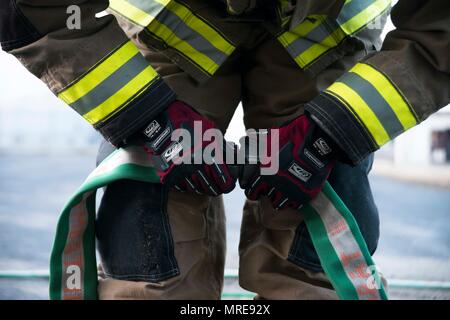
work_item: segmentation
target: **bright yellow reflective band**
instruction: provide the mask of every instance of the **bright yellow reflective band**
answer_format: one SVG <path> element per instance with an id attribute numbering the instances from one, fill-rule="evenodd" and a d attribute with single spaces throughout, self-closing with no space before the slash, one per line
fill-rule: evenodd
<path id="1" fill-rule="evenodd" d="M 89 123 L 94 124 L 107 118 L 113 114 L 127 106 L 129 103 L 143 91 L 148 88 L 157 77 L 156 71 L 150 66 L 149 66 L 140 73 L 119 90 L 115 94 L 111 96 L 101 104 L 83 116 Z"/>
<path id="2" fill-rule="evenodd" d="M 331 94 L 339 99 L 353 114 L 357 115 L 357 117 L 368 130 L 379 147 L 390 141 L 390 137 L 375 114 L 365 101 L 359 96 L 359 94 L 350 87 L 343 83 L 336 82 L 328 88 L 325 92 Z"/>
<path id="3" fill-rule="evenodd" d="M 220 66 L 216 63 L 205 54 L 197 50 L 188 43 L 180 38 L 167 27 L 163 24 L 156 20 L 154 20 L 148 28 L 151 31 L 156 35 L 160 37 L 170 46 L 176 49 L 184 55 L 188 57 L 208 73 L 213 74 Z"/>
<path id="4" fill-rule="evenodd" d="M 336 47 L 345 37 L 346 35 L 341 29 L 337 29 L 320 43 L 315 44 L 294 59 L 300 66 L 304 67 L 310 64 L 318 58 L 323 54 L 332 48 Z"/>
<path id="5" fill-rule="evenodd" d="M 374 20 L 376 17 L 380 16 L 383 12 L 389 8 L 391 4 L 391 0 L 377 0 L 372 4 L 353 18 L 342 24 L 340 26 L 346 34 L 350 35 L 361 29 L 362 27 L 366 26 L 369 22 Z"/>
<path id="6" fill-rule="evenodd" d="M 170 3 L 174 2 L 174 0 L 151 0 L 150 1 L 154 1 L 160 3 L 161 5 L 166 6 Z M 142 0 L 145 1 L 149 1 L 149 0 Z"/>
<path id="7" fill-rule="evenodd" d="M 278 38 L 281 43 L 286 47 L 288 47 L 292 43 L 300 38 L 304 37 L 308 34 L 314 29 L 323 23 L 327 16 L 317 15 L 313 15 L 308 17 L 309 18 L 300 24 L 292 30 L 282 33 Z"/>
<path id="8" fill-rule="evenodd" d="M 80 78 L 75 81 L 66 89 L 57 95 L 58 97 L 68 104 L 76 111 L 84 117 L 89 123 L 94 125 L 101 121 L 105 120 L 126 106 L 132 101 L 155 80 L 158 79 L 158 75 L 140 53 L 136 47 L 131 41 L 127 41 L 104 58 Z"/>
<path id="9" fill-rule="evenodd" d="M 210 75 L 214 74 L 220 66 L 228 57 L 235 50 L 235 46 L 210 25 L 197 16 L 186 6 L 172 0 L 112 0 L 109 7 L 134 23 L 144 27 L 170 47 L 175 49 L 194 63 L 202 70 Z"/>
<path id="10" fill-rule="evenodd" d="M 145 27 L 151 23 L 155 17 L 152 15 L 134 6 L 128 2 L 123 0 L 110 0 L 109 8 L 123 15 L 134 23 L 139 25 Z"/>
<path id="11" fill-rule="evenodd" d="M 405 130 L 409 129 L 417 124 L 416 118 L 413 113 L 409 103 L 406 99 L 397 89 L 387 77 L 383 74 L 369 65 L 363 63 L 359 63 L 349 71 L 357 74 L 372 84 L 389 105 L 395 114 Z"/>
<path id="12" fill-rule="evenodd" d="M 169 3 L 161 14 L 147 27 L 151 32 L 163 40 L 166 44 L 175 49 L 195 63 L 203 70 L 210 75 L 214 74 L 220 66 L 235 49 L 235 47 L 225 39 L 216 30 L 199 18 L 185 6 L 174 1 Z"/>
<path id="13" fill-rule="evenodd" d="M 130 41 L 123 45 L 104 60 L 95 66 L 84 76 L 76 82 L 72 84 L 65 90 L 58 94 L 59 98 L 69 105 L 76 101 L 84 96 L 96 87 L 102 82 L 110 76 L 129 60 L 139 52 L 135 45 Z"/>
<path id="14" fill-rule="evenodd" d="M 305 68 L 312 63 L 329 50 L 338 46 L 346 37 L 354 34 L 363 28 L 380 16 L 391 6 L 391 0 L 347 0 L 344 5 L 337 19 L 335 20 L 323 18 L 319 19 L 315 16 L 310 16 L 313 20 L 307 19 L 294 29 L 281 34 L 278 39 L 289 52 L 300 67 Z"/>
<path id="15" fill-rule="evenodd" d="M 167 6 L 167 9 L 171 10 L 191 28 L 201 35 L 206 39 L 217 49 L 227 55 L 229 55 L 234 51 L 235 47 L 221 35 L 221 34 L 208 24 L 193 14 L 193 12 L 183 5 L 180 4 L 175 1 L 171 1 Z"/>

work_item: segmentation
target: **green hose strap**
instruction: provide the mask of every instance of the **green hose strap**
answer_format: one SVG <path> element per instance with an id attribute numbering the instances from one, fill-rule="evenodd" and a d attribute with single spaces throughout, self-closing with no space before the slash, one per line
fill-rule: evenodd
<path id="1" fill-rule="evenodd" d="M 54 300 L 70 300 L 97 299 L 97 267 L 95 245 L 95 226 L 96 208 L 95 202 L 97 190 L 117 180 L 126 179 L 152 183 L 158 183 L 159 179 L 152 168 L 144 150 L 139 147 L 132 147 L 117 150 L 106 159 L 93 171 L 64 208 L 58 222 L 50 263 L 50 298 Z M 386 293 L 363 238 L 353 216 L 328 183 L 319 196 L 301 210 L 323 267 L 340 299 L 369 299 L 374 300 L 387 299 Z"/>

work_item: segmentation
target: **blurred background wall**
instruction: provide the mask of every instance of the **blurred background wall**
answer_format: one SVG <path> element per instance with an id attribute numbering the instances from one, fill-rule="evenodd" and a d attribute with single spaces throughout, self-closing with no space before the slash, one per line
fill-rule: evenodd
<path id="1" fill-rule="evenodd" d="M 43 83 L 28 72 L 16 59 L 0 50 L 0 152 L 7 153 L 45 153 L 86 152 L 92 152 L 100 140 L 97 134 L 82 118 L 77 116 L 70 108 L 54 96 Z"/>

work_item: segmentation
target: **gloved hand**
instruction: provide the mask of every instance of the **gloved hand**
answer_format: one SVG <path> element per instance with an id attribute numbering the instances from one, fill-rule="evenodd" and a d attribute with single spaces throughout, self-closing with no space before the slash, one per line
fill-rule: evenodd
<path id="1" fill-rule="evenodd" d="M 225 163 L 226 152 L 235 152 L 234 147 L 223 141 L 204 141 L 203 135 L 206 130 L 216 128 L 215 124 L 202 116 L 189 106 L 181 101 L 175 101 L 166 111 L 161 114 L 146 127 L 143 132 L 144 140 L 144 145 L 151 158 L 161 182 L 180 191 L 187 191 L 216 196 L 220 194 L 230 192 L 234 189 L 237 178 L 237 173 L 232 173 Z M 216 150 L 220 150 L 219 154 L 214 154 L 207 162 L 202 156 L 205 147 L 211 148 L 211 143 L 215 144 Z M 175 129 L 186 129 L 190 136 L 189 140 L 182 136 L 171 136 Z M 196 153 L 199 161 L 194 162 Z M 195 129 L 193 123 L 197 121 Z M 197 132 L 194 136 L 194 128 Z"/>
<path id="2" fill-rule="evenodd" d="M 261 168 L 269 165 L 245 165 L 240 175 L 240 184 L 244 191 L 249 200 L 256 200 L 265 195 L 271 200 L 273 207 L 277 209 L 290 208 L 298 209 L 311 200 L 321 191 L 340 153 L 339 148 L 308 116 L 302 115 L 286 125 L 268 130 L 266 155 L 277 156 L 271 142 L 271 137 L 278 129 L 279 137 L 279 171 L 273 175 L 260 175 Z M 268 163 L 264 159 L 261 163 Z"/>

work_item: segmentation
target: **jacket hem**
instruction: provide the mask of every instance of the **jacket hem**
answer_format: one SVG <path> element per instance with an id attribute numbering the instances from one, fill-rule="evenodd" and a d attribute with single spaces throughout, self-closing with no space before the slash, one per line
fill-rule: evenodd
<path id="1" fill-rule="evenodd" d="M 176 98 L 175 94 L 164 82 L 161 78 L 160 78 L 129 105 L 107 121 L 95 126 L 95 127 L 104 137 L 108 141 L 116 147 L 120 146 L 125 140 L 147 124 L 170 105 Z"/>
<path id="2" fill-rule="evenodd" d="M 378 149 L 370 136 L 355 117 L 342 103 L 332 96 L 324 92 L 305 106 L 305 111 L 309 113 L 314 121 L 330 136 L 346 155 L 348 159 L 342 159 L 352 165 L 357 165 L 369 155 Z"/>

